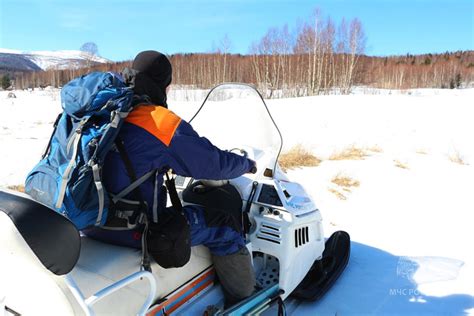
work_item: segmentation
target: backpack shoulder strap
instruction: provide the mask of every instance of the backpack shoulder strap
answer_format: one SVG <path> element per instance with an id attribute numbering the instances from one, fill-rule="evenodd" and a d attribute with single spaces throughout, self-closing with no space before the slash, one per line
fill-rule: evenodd
<path id="1" fill-rule="evenodd" d="M 119 194 L 123 196 L 127 195 L 128 193 L 135 192 L 136 196 L 140 203 L 142 208 L 146 213 L 146 205 L 143 196 L 139 187 L 142 182 L 146 180 L 151 174 L 147 173 L 148 176 L 146 178 L 142 177 L 138 179 L 130 159 L 125 148 L 123 141 L 118 135 L 115 141 L 115 144 L 117 149 L 124 164 L 128 174 L 131 180 L 131 185 L 125 189 L 128 191 L 124 194 L 123 191 Z M 142 180 L 140 183 L 136 180 Z M 140 214 L 136 214 L 137 217 Z"/>
<path id="2" fill-rule="evenodd" d="M 175 184 L 175 180 L 172 176 L 170 177 L 169 173 L 172 173 L 169 171 L 167 172 L 166 173 L 166 179 L 165 183 L 171 200 L 172 205 L 175 211 L 179 213 L 183 214 L 183 208 L 177 192 Z"/>
<path id="3" fill-rule="evenodd" d="M 128 174 L 132 182 L 129 187 L 132 187 L 130 192 L 134 191 L 139 200 L 140 206 L 139 210 L 135 211 L 133 215 L 129 219 L 132 223 L 138 221 L 138 217 L 142 214 L 144 214 L 145 226 L 143 231 L 141 240 L 142 244 L 142 260 L 141 264 L 144 270 L 151 272 L 151 264 L 149 255 L 148 251 L 147 238 L 149 222 L 147 215 L 147 206 L 144 199 L 139 186 L 144 181 L 150 176 L 154 173 L 154 171 L 150 172 L 143 176 L 138 180 L 130 159 L 127 153 L 122 139 L 118 136 L 116 137 L 115 144 L 120 155 L 125 165 Z"/>

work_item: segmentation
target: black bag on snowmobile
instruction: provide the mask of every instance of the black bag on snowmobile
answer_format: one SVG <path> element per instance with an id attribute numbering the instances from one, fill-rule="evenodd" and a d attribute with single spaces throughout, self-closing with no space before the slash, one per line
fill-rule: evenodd
<path id="1" fill-rule="evenodd" d="M 191 253 L 190 229 L 186 219 L 183 215 L 173 210 L 171 210 L 159 217 L 159 223 L 151 223 L 149 224 L 147 236 L 148 252 L 161 267 L 165 268 L 182 267 L 189 261 Z"/>
<path id="2" fill-rule="evenodd" d="M 160 206 L 160 211 L 157 222 L 153 222 L 147 218 L 144 219 L 145 225 L 139 228 L 142 232 L 143 265 L 146 269 L 150 268 L 148 255 L 151 255 L 160 266 L 164 268 L 182 267 L 189 261 L 191 253 L 190 228 L 186 218 L 183 212 L 182 205 L 177 193 L 174 180 L 167 171 L 165 184 L 172 203 L 172 208 L 165 209 L 165 205 Z M 133 168 L 132 163 L 119 136 L 116 146 L 124 163 L 132 183 L 128 188 L 134 191 L 136 198 L 145 210 L 147 207 L 139 186 L 133 185 L 141 181 L 137 177 Z M 161 200 L 165 202 L 166 194 L 166 190 L 159 193 L 163 195 Z M 155 170 L 150 172 L 160 174 L 159 170 Z M 147 178 L 146 174 L 141 179 Z M 122 194 L 119 193 L 116 197 Z"/>
<path id="3" fill-rule="evenodd" d="M 177 193 L 174 181 L 166 172 L 166 179 L 165 183 L 172 203 L 172 207 L 162 211 L 158 218 L 158 223 L 153 222 L 149 223 L 146 241 L 147 247 L 149 253 L 162 268 L 182 267 L 189 261 L 191 253 L 191 248 L 190 227 L 186 218 L 183 213 L 182 205 Z"/>

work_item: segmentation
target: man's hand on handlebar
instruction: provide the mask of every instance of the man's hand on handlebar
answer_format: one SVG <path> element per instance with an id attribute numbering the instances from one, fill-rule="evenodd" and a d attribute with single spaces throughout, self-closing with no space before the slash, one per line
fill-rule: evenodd
<path id="1" fill-rule="evenodd" d="M 250 168 L 248 172 L 246 173 L 254 174 L 258 171 L 257 170 L 256 162 L 250 159 L 248 160 L 252 162 L 250 163 L 252 163 Z"/>

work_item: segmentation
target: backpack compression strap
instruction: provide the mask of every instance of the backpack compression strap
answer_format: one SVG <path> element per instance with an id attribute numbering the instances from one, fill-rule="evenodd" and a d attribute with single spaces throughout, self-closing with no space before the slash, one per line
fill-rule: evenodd
<path id="1" fill-rule="evenodd" d="M 55 207 L 59 209 L 62 207 L 67 187 L 68 182 L 72 172 L 75 165 L 81 138 L 82 136 L 83 129 L 90 117 L 81 120 L 81 121 L 71 137 L 67 145 L 66 152 L 68 153 L 72 146 L 73 152 L 71 158 L 61 178 L 58 196 Z M 88 163 L 92 170 L 94 183 L 96 187 L 98 195 L 99 203 L 99 207 L 97 220 L 95 225 L 99 226 L 102 220 L 102 217 L 105 205 L 105 199 L 103 186 L 101 180 L 99 168 L 98 164 L 95 161 L 91 160 Z M 51 140 L 47 148 L 45 154 L 49 151 Z M 55 124 L 56 126 L 61 116 L 60 114 Z"/>
<path id="2" fill-rule="evenodd" d="M 57 129 L 57 126 L 61 117 L 62 117 L 62 113 L 59 113 L 53 125 L 53 131 L 51 135 L 47 145 L 45 149 L 41 158 L 44 159 L 48 153 L 49 153 L 53 137 Z"/>
<path id="3" fill-rule="evenodd" d="M 79 145 L 82 134 L 83 127 L 87 123 L 88 119 L 87 118 L 80 121 L 79 125 L 76 129 L 67 146 L 67 151 L 69 151 L 70 147 L 73 146 L 73 153 L 71 158 L 62 176 L 61 181 L 60 187 L 56 204 L 55 206 L 57 209 L 61 208 L 63 203 L 67 185 L 71 173 L 75 164 Z"/>

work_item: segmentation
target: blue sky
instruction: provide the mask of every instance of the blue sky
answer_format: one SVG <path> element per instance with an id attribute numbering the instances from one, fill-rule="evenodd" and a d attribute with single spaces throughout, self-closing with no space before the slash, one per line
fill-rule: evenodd
<path id="1" fill-rule="evenodd" d="M 343 18 L 360 18 L 367 37 L 366 55 L 383 55 L 431 53 L 459 50 L 474 50 L 474 0 L 325 0 L 317 1 L 295 0 L 199 0 L 195 1 L 185 0 L 166 1 L 154 0 L 0 0 L 0 47 L 21 50 L 76 50 L 85 42 L 96 42 L 101 56 L 116 61 L 132 59 L 140 50 L 155 49 L 169 54 L 181 52 L 209 52 L 227 35 L 231 42 L 231 53 L 248 53 L 250 45 L 261 38 L 270 27 L 280 27 L 286 24 L 294 31 L 299 23 L 308 20 L 313 10 L 318 7 L 324 16 L 329 16 L 337 23 Z"/>

